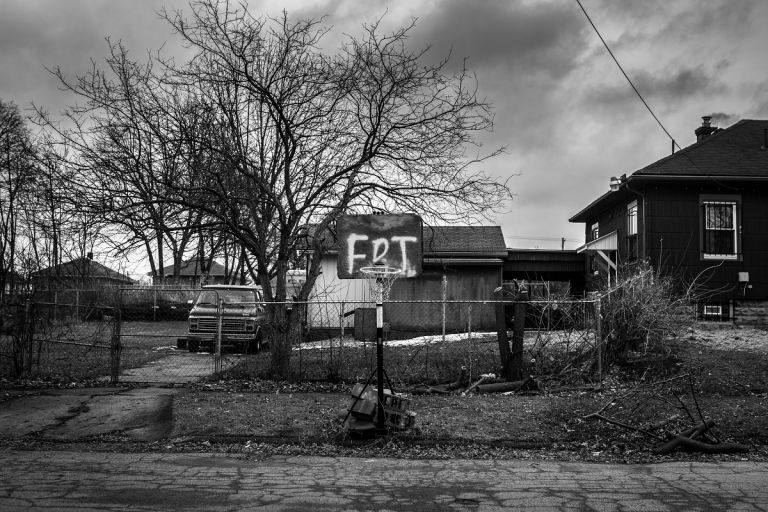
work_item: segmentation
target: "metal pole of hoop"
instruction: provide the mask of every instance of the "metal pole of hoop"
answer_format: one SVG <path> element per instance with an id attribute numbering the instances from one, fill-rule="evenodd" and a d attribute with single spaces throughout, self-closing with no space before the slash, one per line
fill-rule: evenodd
<path id="1" fill-rule="evenodd" d="M 360 269 L 361 274 L 368 280 L 371 292 L 376 300 L 376 334 L 377 340 L 376 349 L 377 365 L 376 369 L 377 385 L 377 412 L 375 426 L 377 430 L 382 431 L 386 429 L 386 422 L 384 405 L 385 401 L 384 384 L 383 345 L 383 302 L 387 299 L 391 287 L 394 281 L 399 275 L 402 270 L 378 265 L 373 267 L 365 267 Z"/>
<path id="2" fill-rule="evenodd" d="M 385 427 L 384 396 L 384 381 L 383 358 L 383 292 L 384 283 L 382 277 L 376 277 L 376 286 L 379 290 L 376 294 L 376 320 L 377 350 L 377 403 L 376 428 L 382 431 Z"/>

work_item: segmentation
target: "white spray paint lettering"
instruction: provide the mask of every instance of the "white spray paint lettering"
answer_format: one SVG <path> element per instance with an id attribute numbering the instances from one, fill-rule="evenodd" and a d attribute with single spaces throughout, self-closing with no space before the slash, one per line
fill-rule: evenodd
<path id="1" fill-rule="evenodd" d="M 396 243 L 399 242 L 401 250 L 402 256 L 402 269 L 407 272 L 408 266 L 407 258 L 406 245 L 409 242 L 413 243 L 418 241 L 417 237 L 413 236 L 393 236 L 392 241 Z"/>
<path id="2" fill-rule="evenodd" d="M 355 259 L 363 259 L 367 256 L 364 254 L 355 254 L 355 243 L 358 241 L 364 241 L 370 238 L 366 235 L 350 234 L 347 240 L 348 250 L 349 273 L 351 274 L 353 272 L 354 264 Z"/>
<path id="3" fill-rule="evenodd" d="M 385 238 L 379 238 L 372 241 L 372 258 L 371 263 L 375 265 L 378 262 L 386 255 L 389 249 L 389 241 Z M 383 247 L 383 250 L 380 249 Z"/>
<path id="4" fill-rule="evenodd" d="M 390 241 L 395 245 L 399 246 L 401 257 L 401 269 L 408 273 L 407 244 L 418 242 L 418 238 L 414 236 L 392 236 L 389 240 L 386 238 L 378 238 L 370 242 L 371 256 L 371 264 L 375 264 L 385 259 L 390 249 Z M 368 256 L 369 252 L 361 253 L 355 253 L 355 243 L 369 240 L 368 235 L 356 234 L 350 234 L 347 239 L 348 257 L 348 270 L 349 274 L 353 274 L 355 269 L 355 260 L 365 260 Z"/>

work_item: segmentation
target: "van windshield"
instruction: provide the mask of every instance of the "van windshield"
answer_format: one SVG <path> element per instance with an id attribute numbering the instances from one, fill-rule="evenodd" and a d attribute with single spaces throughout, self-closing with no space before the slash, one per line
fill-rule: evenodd
<path id="1" fill-rule="evenodd" d="M 234 289 L 223 289 L 221 290 L 202 290 L 198 296 L 195 305 L 217 305 L 219 298 L 221 298 L 225 304 L 229 305 L 236 304 L 242 304 L 246 305 L 255 303 L 260 301 L 260 295 L 256 290 Z"/>

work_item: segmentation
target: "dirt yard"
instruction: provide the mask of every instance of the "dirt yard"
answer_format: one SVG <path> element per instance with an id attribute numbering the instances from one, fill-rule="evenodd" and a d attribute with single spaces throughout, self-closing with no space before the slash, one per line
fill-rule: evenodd
<path id="1" fill-rule="evenodd" d="M 751 448 L 750 454 L 718 455 L 765 461 L 768 455 L 768 333 L 760 329 L 700 327 L 671 342 L 672 353 L 663 368 L 630 368 L 608 374 L 603 390 L 584 387 L 556 389 L 522 395 L 413 395 L 411 409 L 417 413 L 416 428 L 390 439 L 391 455 L 440 457 L 447 449 L 456 456 L 491 456 L 498 451 L 527 450 L 539 456 L 569 459 L 631 461 L 660 459 L 651 452 L 657 442 L 644 435 L 600 421 L 584 419 L 589 414 L 600 410 L 606 416 L 643 427 L 660 422 L 667 422 L 656 432 L 679 432 L 705 418 L 715 421 L 718 440 L 741 443 Z M 278 384 L 262 381 L 248 384 L 257 394 L 222 390 L 234 384 L 209 384 L 180 397 L 175 406 L 175 438 L 177 442 L 205 439 L 216 441 L 240 440 L 248 446 L 261 442 L 270 446 L 291 444 L 314 453 L 338 449 L 343 438 L 340 420 L 349 404 L 348 385 L 314 384 Z M 679 452 L 669 457 L 684 459 L 714 457 Z M 645 375 L 643 381 L 629 381 L 626 375 Z M 642 367 L 642 358 L 629 364 Z"/>
<path id="2" fill-rule="evenodd" d="M 411 395 L 411 408 L 417 415 L 415 428 L 383 440 L 356 442 L 345 436 L 341 421 L 350 403 L 350 384 L 321 382 L 279 383 L 257 379 L 210 381 L 192 385 L 177 393 L 173 408 L 173 429 L 168 441 L 149 445 L 129 445 L 130 440 L 112 436 L 92 440 L 91 448 L 103 441 L 105 449 L 160 450 L 219 450 L 245 452 L 260 456 L 275 453 L 377 455 L 422 458 L 464 457 L 475 458 L 500 457 L 629 462 L 669 460 L 768 460 L 768 332 L 762 329 L 701 326 L 668 343 L 669 352 L 663 361 L 635 353 L 625 366 L 607 373 L 602 387 L 590 385 L 563 385 L 541 378 L 542 390 L 525 394 Z M 681 431 L 701 422 L 702 418 L 716 422 L 714 433 L 719 441 L 744 444 L 750 448 L 749 454 L 703 455 L 679 452 L 660 457 L 652 452 L 658 441 L 646 435 L 585 416 L 599 411 L 604 416 L 662 435 Z M 14 396 L 3 392 L 0 401 Z"/>

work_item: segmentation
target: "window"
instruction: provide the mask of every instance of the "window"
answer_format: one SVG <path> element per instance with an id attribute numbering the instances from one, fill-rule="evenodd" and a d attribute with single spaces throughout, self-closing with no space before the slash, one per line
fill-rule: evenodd
<path id="1" fill-rule="evenodd" d="M 702 250 L 704 258 L 731 259 L 736 259 L 739 253 L 739 226 L 736 201 L 716 201 L 706 200 L 702 202 L 703 212 L 703 233 Z"/>
<path id="2" fill-rule="evenodd" d="M 722 317 L 722 305 L 704 305 L 704 317 L 715 317 L 719 318 Z"/>
<path id="3" fill-rule="evenodd" d="M 638 208 L 637 201 L 633 201 L 627 205 L 627 260 L 630 261 L 638 258 L 638 254 Z"/>
<path id="4" fill-rule="evenodd" d="M 638 229 L 637 219 L 638 209 L 637 201 L 632 201 L 627 207 L 627 232 L 628 236 L 637 235 Z"/>
<path id="5" fill-rule="evenodd" d="M 590 237 L 590 241 L 597 239 L 599 236 L 599 225 L 596 221 L 591 227 Z"/>
<path id="6" fill-rule="evenodd" d="M 712 302 L 698 305 L 698 313 L 697 318 L 700 320 L 714 322 L 725 322 L 730 320 L 730 306 L 728 302 L 724 302 Z"/>

